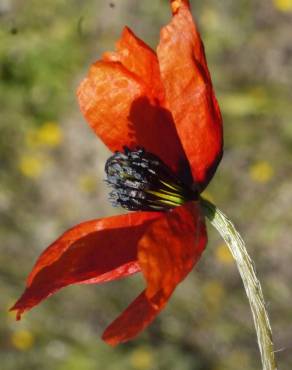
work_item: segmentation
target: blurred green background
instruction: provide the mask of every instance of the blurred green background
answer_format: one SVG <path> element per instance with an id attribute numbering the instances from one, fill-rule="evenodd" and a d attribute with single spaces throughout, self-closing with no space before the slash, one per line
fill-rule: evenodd
<path id="1" fill-rule="evenodd" d="M 100 341 L 101 332 L 139 292 L 143 284 L 140 276 L 100 286 L 75 286 L 66 288 L 23 317 L 20 323 L 7 310 L 23 290 L 25 278 L 42 249 L 66 229 L 81 221 L 120 212 L 107 203 L 107 189 L 103 182 L 103 168 L 108 152 L 87 126 L 79 111 L 74 92 L 90 63 L 99 58 L 103 51 L 112 50 L 123 26 L 127 24 L 142 38 L 155 48 L 161 26 L 168 22 L 170 15 L 167 0 L 105 0 L 0 0 L 0 99 L 1 103 L 0 126 L 0 231 L 1 243 L 0 266 L 1 273 L 0 320 L 1 369 L 6 370 L 153 370 L 253 370 L 261 368 L 251 315 L 240 278 L 228 251 L 214 230 L 209 227 L 209 245 L 198 266 L 177 289 L 166 309 L 149 329 L 132 342 L 112 348 Z M 256 264 L 272 320 L 275 344 L 280 370 L 290 370 L 292 366 L 292 319 L 291 315 L 292 245 L 291 239 L 292 215 L 292 0 L 193 0 L 192 6 L 204 40 L 209 64 L 225 123 L 225 156 L 206 195 L 227 213 L 238 227 Z"/>

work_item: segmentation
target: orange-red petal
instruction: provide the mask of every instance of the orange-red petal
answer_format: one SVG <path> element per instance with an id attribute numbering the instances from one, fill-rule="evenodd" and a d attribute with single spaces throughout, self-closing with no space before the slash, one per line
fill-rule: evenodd
<path id="1" fill-rule="evenodd" d="M 160 42 L 157 51 L 161 74 L 165 90 L 167 105 L 173 116 L 178 134 L 191 167 L 193 178 L 200 184 L 201 190 L 205 187 L 212 177 L 221 158 L 223 141 L 222 134 L 222 122 L 220 110 L 214 93 L 201 38 L 190 12 L 188 1 L 179 0 L 171 1 L 173 17 L 170 23 L 161 30 Z"/>
<path id="2" fill-rule="evenodd" d="M 160 102 L 164 102 L 164 91 L 160 76 L 159 66 L 156 54 L 147 44 L 136 36 L 130 28 L 125 27 L 120 38 L 116 44 L 116 52 L 107 52 L 103 54 L 103 61 L 119 62 L 129 71 L 138 77 L 141 82 L 146 85 L 150 95 L 156 97 Z"/>
<path id="3" fill-rule="evenodd" d="M 103 334 L 102 339 L 109 344 L 114 345 L 127 341 L 132 338 L 133 338 L 138 334 L 151 323 L 160 311 L 160 310 L 153 306 L 143 291 L 128 307 L 120 316 L 109 325 Z"/>
<path id="4" fill-rule="evenodd" d="M 194 265 L 199 259 L 205 247 L 207 240 L 204 217 L 201 213 L 199 202 L 189 202 L 182 206 L 175 208 L 159 219 L 154 222 L 148 227 L 146 232 L 139 241 L 138 250 L 138 261 L 147 283 L 147 287 L 146 294 L 149 299 L 155 298 L 158 293 L 162 293 L 161 298 L 164 304 L 178 283 L 183 280 L 192 269 Z"/>
<path id="5" fill-rule="evenodd" d="M 138 257 L 139 263 L 147 284 L 147 288 L 106 330 L 102 338 L 110 344 L 114 345 L 131 339 L 141 332 L 157 315 L 165 306 L 175 288 L 186 276 L 191 270 L 200 257 L 205 247 L 207 239 L 204 219 L 200 211 L 199 205 L 195 203 L 189 203 L 183 206 L 178 207 L 169 212 L 165 213 L 164 216 L 156 220 L 149 226 L 139 242 L 138 249 Z"/>
<path id="6" fill-rule="evenodd" d="M 151 222 L 162 215 L 157 212 L 137 212 L 108 218 L 89 221 L 76 226 L 66 232 L 42 253 L 28 278 L 26 290 L 21 297 L 11 309 L 17 311 L 18 319 L 23 312 L 30 309 L 61 288 L 73 283 L 98 283 L 121 278 L 134 273 L 140 270 L 137 260 L 137 243 Z"/>
<path id="7" fill-rule="evenodd" d="M 183 166 L 188 164 L 171 115 L 164 107 L 163 87 L 161 83 L 157 58 L 155 53 L 142 41 L 135 36 L 127 27 L 123 32 L 122 36 L 117 45 L 117 51 L 113 53 L 106 53 L 101 61 L 94 63 L 90 68 L 88 75 L 81 83 L 77 92 L 80 108 L 86 119 L 95 132 L 112 151 L 121 151 L 125 145 L 132 149 L 138 146 L 142 147 L 158 156 L 175 171 L 179 172 Z"/>

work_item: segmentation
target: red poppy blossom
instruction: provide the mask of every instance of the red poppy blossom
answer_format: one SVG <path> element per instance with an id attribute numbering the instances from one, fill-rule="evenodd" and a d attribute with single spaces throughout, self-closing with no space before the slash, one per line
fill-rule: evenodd
<path id="1" fill-rule="evenodd" d="M 115 280 L 141 271 L 146 281 L 146 288 L 114 322 L 105 331 L 103 339 L 113 345 L 133 338 L 152 322 L 165 305 L 176 287 L 192 269 L 200 257 L 207 241 L 205 222 L 201 212 L 198 194 L 205 188 L 213 175 L 222 155 L 222 122 L 219 107 L 214 94 L 200 35 L 192 18 L 188 0 L 170 1 L 173 15 L 169 24 L 162 29 L 156 53 L 133 33 L 129 28 L 125 28 L 114 52 L 105 53 L 102 58 L 91 66 L 88 75 L 80 85 L 77 93 L 81 110 L 91 127 L 114 154 L 106 165 L 108 181 L 114 188 L 115 202 L 136 211 L 128 214 L 84 222 L 67 231 L 41 254 L 28 278 L 26 289 L 21 297 L 11 309 L 17 311 L 17 317 L 60 289 L 70 284 L 87 283 L 98 283 Z M 148 180 L 153 183 L 145 185 Z"/>

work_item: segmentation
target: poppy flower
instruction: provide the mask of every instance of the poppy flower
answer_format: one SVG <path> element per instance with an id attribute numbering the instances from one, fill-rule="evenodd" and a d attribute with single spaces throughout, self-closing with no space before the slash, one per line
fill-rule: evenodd
<path id="1" fill-rule="evenodd" d="M 169 24 L 162 29 L 156 53 L 134 34 L 129 28 L 125 28 L 114 52 L 105 53 L 102 58 L 91 66 L 88 75 L 79 86 L 77 93 L 81 110 L 93 130 L 113 153 L 106 163 L 105 169 L 108 183 L 112 188 L 110 198 L 114 205 L 119 205 L 131 211 L 127 214 L 84 222 L 67 231 L 41 254 L 28 278 L 26 289 L 21 297 L 11 309 L 17 311 L 17 318 L 49 296 L 67 285 L 80 283 L 93 284 L 115 280 L 141 271 L 146 281 L 146 288 L 106 330 L 102 339 L 113 345 L 131 339 L 147 327 L 165 306 L 176 287 L 192 269 L 201 256 L 207 241 L 205 222 L 200 206 L 199 195 L 211 179 L 222 156 L 222 122 L 219 107 L 215 97 L 200 35 L 193 20 L 188 0 L 170 1 L 173 16 Z"/>

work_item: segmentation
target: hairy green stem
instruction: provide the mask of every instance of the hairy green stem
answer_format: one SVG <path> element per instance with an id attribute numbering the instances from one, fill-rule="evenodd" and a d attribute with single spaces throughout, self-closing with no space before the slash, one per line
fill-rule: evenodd
<path id="1" fill-rule="evenodd" d="M 256 330 L 263 368 L 263 370 L 277 370 L 276 360 L 275 360 L 271 328 L 268 315 L 266 309 L 263 295 L 260 283 L 256 275 L 253 262 L 247 252 L 244 242 L 232 223 L 215 205 L 205 199 L 201 198 L 201 204 L 205 215 L 221 235 L 227 244 L 239 270 L 250 305 Z"/>

